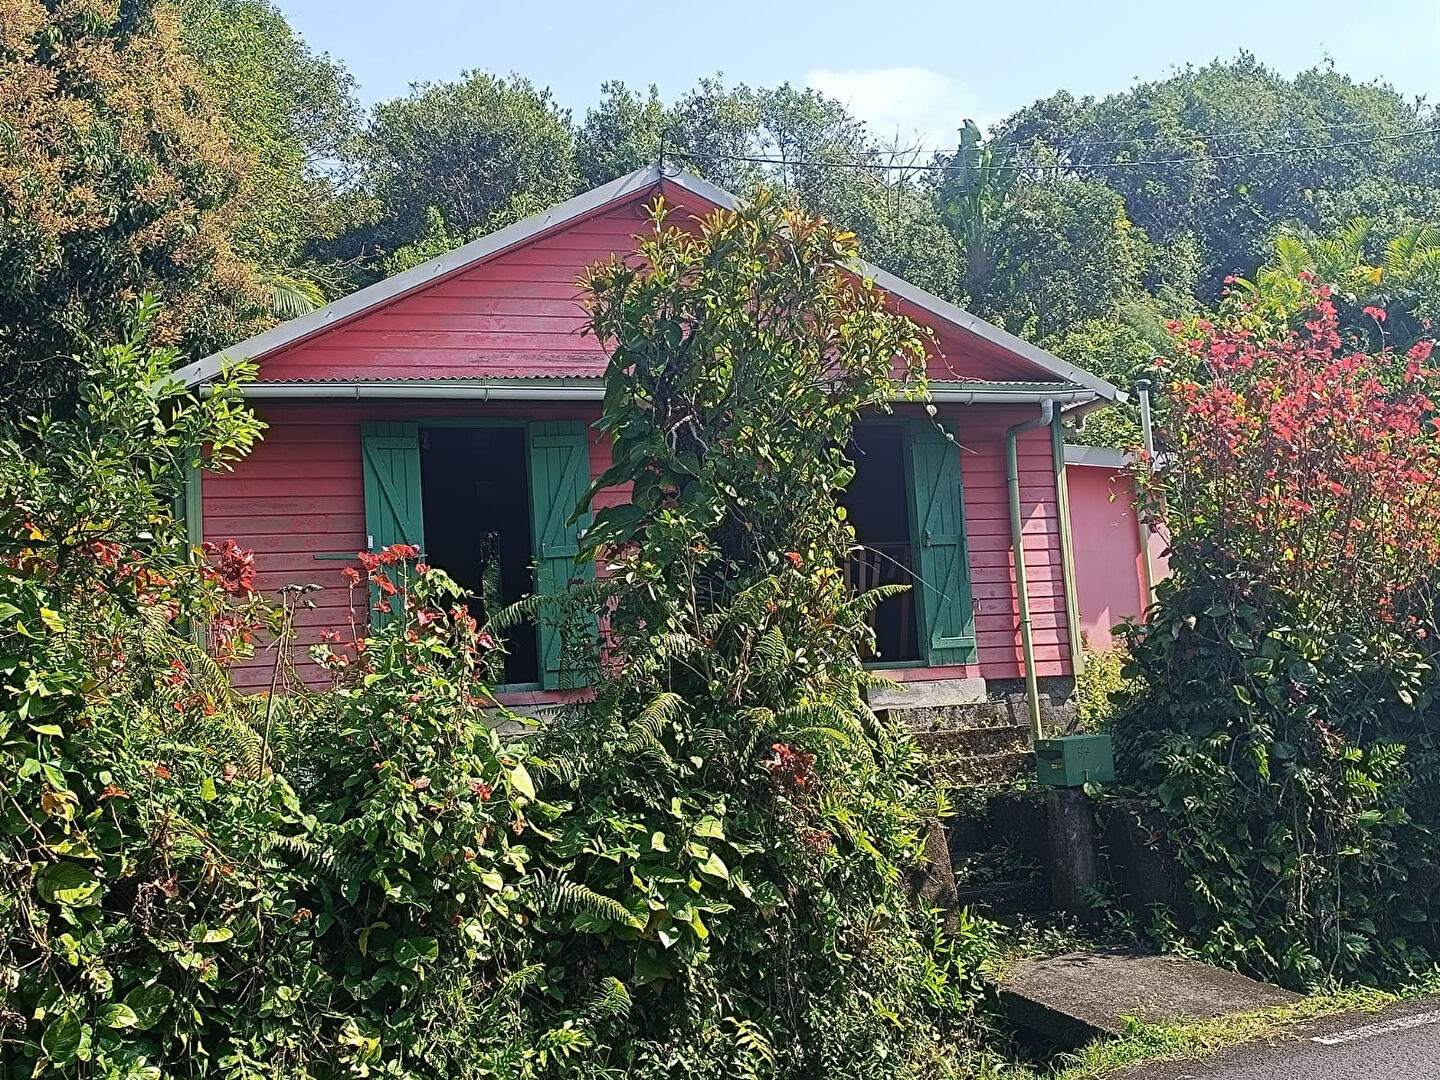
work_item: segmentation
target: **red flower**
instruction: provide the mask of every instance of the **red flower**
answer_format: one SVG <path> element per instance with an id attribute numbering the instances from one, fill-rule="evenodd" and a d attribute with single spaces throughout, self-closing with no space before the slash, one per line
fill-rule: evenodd
<path id="1" fill-rule="evenodd" d="M 1363 313 L 1378 322 L 1385 322 L 1387 315 L 1383 309 L 1373 306 L 1368 306 L 1363 309 Z"/>
<path id="2" fill-rule="evenodd" d="M 492 788 L 488 785 L 478 780 L 471 780 L 468 785 L 471 793 L 478 797 L 482 802 L 488 802 L 492 796 L 493 792 Z"/>
<path id="3" fill-rule="evenodd" d="M 388 614 L 393 610 L 388 600 L 382 599 L 375 604 L 375 611 Z"/>
<path id="4" fill-rule="evenodd" d="M 241 549 L 234 539 L 227 539 L 218 544 L 206 541 L 202 546 L 206 555 L 218 561 L 216 567 L 205 567 L 206 576 L 219 584 L 230 595 L 246 595 L 254 590 L 256 573 L 254 565 L 255 555 L 253 550 Z"/>
<path id="5" fill-rule="evenodd" d="M 98 797 L 99 802 L 111 798 L 122 798 L 126 799 L 130 798 L 128 792 L 124 789 L 112 783 L 107 785 Z"/>
<path id="6" fill-rule="evenodd" d="M 784 743 L 776 743 L 771 747 L 774 755 L 763 763 L 777 783 L 802 793 L 812 788 L 816 779 L 813 768 L 816 759 L 814 754 L 795 750 Z"/>
<path id="7" fill-rule="evenodd" d="M 347 567 L 342 569 L 342 574 L 345 578 L 348 584 L 352 586 L 358 584 L 361 579 L 360 573 L 352 567 Z"/>
<path id="8" fill-rule="evenodd" d="M 428 563 L 422 562 L 417 562 L 415 569 L 416 573 L 421 576 L 429 574 L 432 568 Z"/>
<path id="9" fill-rule="evenodd" d="M 319 634 L 321 641 L 328 643 L 338 643 L 341 639 L 341 633 L 337 630 L 322 630 Z"/>
<path id="10" fill-rule="evenodd" d="M 795 568 L 800 568 L 803 563 L 802 557 L 798 552 L 792 551 L 787 551 L 785 556 Z"/>
<path id="11" fill-rule="evenodd" d="M 154 769 L 154 775 L 160 779 L 170 779 L 172 775 L 168 767 L 163 764 L 157 764 Z"/>
<path id="12" fill-rule="evenodd" d="M 420 608 L 416 613 L 417 622 L 422 628 L 429 625 L 433 622 L 440 618 L 440 614 L 430 609 Z"/>

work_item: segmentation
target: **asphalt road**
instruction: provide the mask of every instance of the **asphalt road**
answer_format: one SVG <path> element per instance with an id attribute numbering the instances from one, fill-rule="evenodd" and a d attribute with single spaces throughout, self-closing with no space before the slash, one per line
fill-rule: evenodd
<path id="1" fill-rule="evenodd" d="M 1280 1042 L 1240 1045 L 1204 1061 L 1172 1062 L 1129 1070 L 1120 1075 L 1125 1080 L 1437 1080 L 1440 1076 L 1440 998 L 1429 998 L 1406 1003 L 1377 1013 L 1351 1013 L 1312 1023 Z"/>

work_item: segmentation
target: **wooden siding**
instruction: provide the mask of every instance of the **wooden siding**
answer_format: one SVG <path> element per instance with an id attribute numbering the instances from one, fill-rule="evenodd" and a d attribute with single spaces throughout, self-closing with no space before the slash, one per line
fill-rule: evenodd
<path id="1" fill-rule="evenodd" d="M 436 378 L 594 377 L 604 373 L 608 352 L 602 343 L 581 335 L 585 314 L 577 281 L 588 266 L 634 250 L 634 236 L 649 227 L 644 209 L 653 196 L 646 194 L 479 263 L 262 359 L 264 381 Z M 937 349 L 927 368 L 934 379 L 1051 380 L 1055 377 L 953 327 L 937 327 Z M 666 196 L 679 202 L 671 220 L 681 224 L 710 209 L 685 191 Z M 925 324 L 935 319 L 899 300 L 896 307 Z"/>
<path id="2" fill-rule="evenodd" d="M 266 404 L 259 413 L 270 426 L 252 454 L 229 473 L 206 474 L 203 481 L 204 534 L 213 541 L 229 537 L 256 551 L 260 590 L 272 592 L 287 584 L 322 584 L 315 609 L 299 612 L 299 655 L 327 628 L 349 633 L 350 597 L 341 571 L 348 562 L 316 559 L 316 554 L 350 554 L 364 549 L 366 537 L 360 438 L 362 422 L 474 417 L 548 420 L 596 418 L 596 405 L 454 405 Z M 899 670 L 893 674 L 906 680 L 980 676 L 990 680 L 1022 677 L 1004 469 L 1004 429 L 1033 415 L 1029 409 L 988 406 L 943 409 L 941 416 L 960 442 L 977 644 L 977 663 L 954 667 Z M 1049 437 L 1044 430 L 1022 436 L 1019 446 L 1025 537 L 1038 675 L 1068 674 L 1069 665 Z M 263 653 L 235 673 L 238 686 L 253 690 L 268 685 L 272 655 Z M 609 466 L 609 446 L 590 430 L 590 468 L 592 479 Z M 600 494 L 599 505 L 623 502 L 627 492 L 616 488 Z M 357 591 L 358 617 L 363 618 L 364 594 Z"/>
<path id="3" fill-rule="evenodd" d="M 365 549 L 366 541 L 360 426 L 363 422 L 476 417 L 523 420 L 595 419 L 595 407 L 583 405 L 381 406 L 268 404 L 257 410 L 269 426 L 255 450 L 230 473 L 205 473 L 202 484 L 203 529 L 206 539 L 232 538 L 257 552 L 258 589 L 273 593 L 284 585 L 314 583 L 324 587 L 315 597 L 316 608 L 298 612 L 298 660 L 326 629 L 339 629 L 348 637 L 351 616 L 349 591 L 341 571 L 353 562 L 314 558 L 318 554 L 352 554 Z M 268 685 L 273 653 L 264 651 L 234 673 L 236 684 L 254 691 Z M 591 479 L 608 466 L 609 452 L 593 428 L 589 433 Z M 625 489 L 602 491 L 598 506 L 626 500 Z M 364 620 L 366 595 L 357 590 L 355 618 Z M 308 678 L 319 674 L 307 661 L 300 666 Z"/>

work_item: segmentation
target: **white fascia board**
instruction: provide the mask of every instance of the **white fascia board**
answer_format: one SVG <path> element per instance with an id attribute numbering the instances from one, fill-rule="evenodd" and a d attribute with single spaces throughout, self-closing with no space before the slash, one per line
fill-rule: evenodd
<path id="1" fill-rule="evenodd" d="M 1065 446 L 1065 461 L 1066 465 L 1089 466 L 1117 469 L 1127 467 L 1133 462 L 1133 455 L 1121 450 L 1068 443 Z"/>

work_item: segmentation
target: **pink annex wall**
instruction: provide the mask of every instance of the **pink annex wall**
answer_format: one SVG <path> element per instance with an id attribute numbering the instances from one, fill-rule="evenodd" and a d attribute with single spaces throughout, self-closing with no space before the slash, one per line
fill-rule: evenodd
<path id="1" fill-rule="evenodd" d="M 1138 619 L 1144 610 L 1144 570 L 1141 560 L 1140 536 L 1135 515 L 1133 480 L 1113 467 L 1069 464 L 1066 469 L 1081 627 L 1091 647 L 1102 650 L 1109 648 L 1113 640 L 1112 629 L 1126 619 Z M 1161 540 L 1147 532 L 1152 570 L 1157 579 L 1165 574 Z"/>

